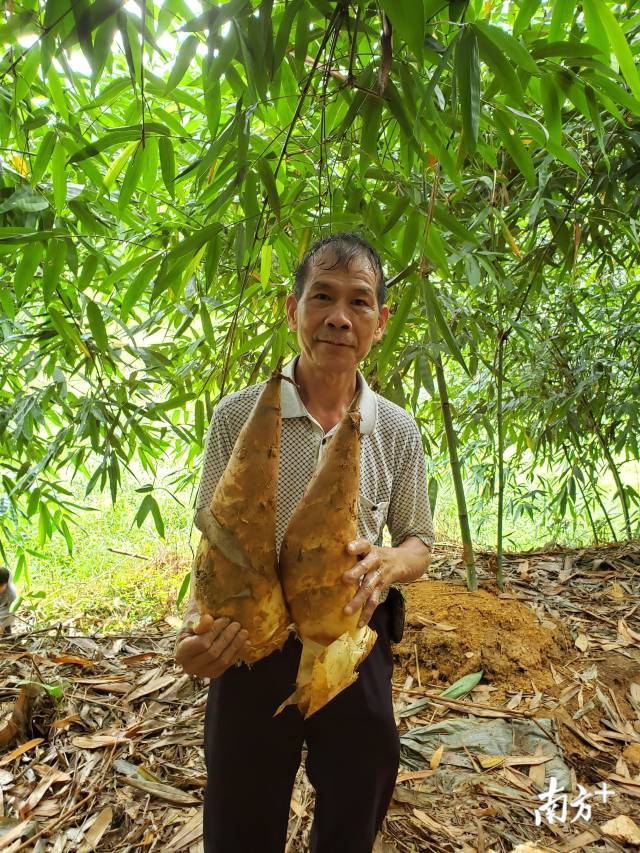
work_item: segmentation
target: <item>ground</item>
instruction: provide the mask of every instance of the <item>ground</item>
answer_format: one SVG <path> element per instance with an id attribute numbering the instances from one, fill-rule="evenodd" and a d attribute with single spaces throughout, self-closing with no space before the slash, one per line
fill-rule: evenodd
<path id="1" fill-rule="evenodd" d="M 552 851 L 632 850 L 634 826 L 640 825 L 640 542 L 598 548 L 508 555 L 502 593 L 495 583 L 495 558 L 489 553 L 478 554 L 479 591 L 467 591 L 460 555 L 455 548 L 436 548 L 430 576 L 406 587 L 407 621 L 404 639 L 395 646 L 394 701 L 402 746 L 402 760 L 395 794 L 375 853 L 438 851 L 511 851 L 528 841 Z M 0 639 L 1 705 L 5 743 L 0 775 L 5 818 L 0 819 L 0 848 L 10 853 L 84 851 L 200 851 L 201 799 L 206 780 L 201 747 L 207 683 L 178 672 L 173 660 L 173 627 L 162 619 L 143 631 L 115 636 L 63 628 Z M 306 850 L 313 809 L 313 793 L 301 768 L 292 799 L 287 853 Z M 567 815 L 534 819 L 555 768 L 567 769 Z M 445 687 L 481 671 L 477 686 L 457 698 L 441 695 Z M 63 688 L 58 698 L 25 680 Z M 609 823 L 615 817 L 632 820 L 622 825 Z"/>

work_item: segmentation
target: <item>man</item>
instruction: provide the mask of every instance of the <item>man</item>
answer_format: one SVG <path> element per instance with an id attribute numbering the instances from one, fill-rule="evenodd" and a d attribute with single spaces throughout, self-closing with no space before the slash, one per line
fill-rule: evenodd
<path id="1" fill-rule="evenodd" d="M 208 779 L 204 802 L 204 848 L 207 853 L 283 853 L 291 793 L 305 741 L 307 746 L 306 772 L 316 791 L 311 853 L 370 853 L 393 792 L 399 761 L 399 739 L 393 716 L 391 681 L 393 665 L 390 641 L 394 618 L 390 602 L 401 598 L 397 590 L 387 599 L 391 584 L 411 582 L 421 576 L 429 564 L 433 532 L 427 494 L 424 456 L 418 428 L 410 414 L 370 390 L 357 366 L 382 337 L 389 314 L 380 259 L 374 249 L 358 235 L 336 234 L 312 246 L 297 271 L 294 292 L 285 300 L 289 328 L 296 332 L 301 354 L 282 369 L 300 388 L 282 382 L 282 437 L 276 513 L 276 541 L 278 552 L 289 520 L 355 392 L 360 391 L 361 466 L 357 541 L 344 543 L 355 562 L 343 579 L 361 583 L 348 609 L 363 606 L 361 624 L 369 623 L 379 634 L 375 646 L 360 668 L 358 680 L 305 722 L 296 707 L 288 707 L 274 719 L 274 710 L 294 689 L 301 643 L 291 636 L 283 648 L 252 666 L 233 666 L 247 635 L 240 624 L 204 615 L 193 632 L 180 631 L 175 658 L 187 673 L 210 678 L 204 737 Z M 194 523 L 206 533 L 210 516 L 208 506 L 239 432 L 265 383 L 257 384 L 223 398 L 216 408 L 209 431 Z M 381 546 L 385 522 L 392 534 L 392 547 Z M 184 622 L 198 614 L 193 595 Z"/>

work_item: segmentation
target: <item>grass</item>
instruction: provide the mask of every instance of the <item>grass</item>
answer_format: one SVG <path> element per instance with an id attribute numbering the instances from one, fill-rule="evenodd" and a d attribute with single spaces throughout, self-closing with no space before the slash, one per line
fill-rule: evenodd
<path id="1" fill-rule="evenodd" d="M 108 494 L 95 494 L 85 501 L 82 488 L 75 480 L 78 502 L 90 505 L 93 511 L 83 512 L 72 527 L 73 553 L 69 554 L 64 540 L 60 534 L 40 545 L 37 521 L 22 531 L 23 545 L 43 556 L 28 556 L 28 576 L 18 581 L 18 591 L 24 598 L 19 612 L 31 611 L 30 622 L 39 626 L 60 622 L 90 633 L 101 633 L 148 625 L 159 619 L 181 618 L 184 602 L 178 607 L 176 602 L 180 588 L 191 566 L 192 554 L 200 535 L 192 526 L 192 511 L 161 489 L 155 492 L 165 522 L 165 539 L 160 538 L 149 515 L 140 529 L 133 520 L 143 495 L 135 491 L 137 483 L 133 479 L 125 482 L 114 507 Z M 515 522 L 505 518 L 505 549 L 510 550 L 536 549 L 558 542 L 571 546 L 590 545 L 593 537 L 589 527 L 582 522 L 574 528 L 570 519 L 551 527 L 542 520 L 535 524 L 526 514 Z M 474 540 L 479 547 L 494 548 L 496 532 L 495 505 L 480 502 L 470 488 L 467 496 Z M 457 510 L 452 490 L 442 488 L 438 497 L 435 516 L 436 541 L 459 542 Z M 9 551 L 9 566 L 15 564 L 16 552 Z"/>
<path id="2" fill-rule="evenodd" d="M 47 557 L 28 556 L 28 578 L 18 583 L 18 592 L 26 598 L 24 603 L 38 623 L 54 623 L 73 624 L 83 631 L 103 632 L 144 625 L 171 615 L 179 615 L 176 601 L 183 579 L 190 568 L 191 558 L 190 544 L 196 544 L 198 532 L 191 532 L 192 512 L 164 492 L 157 493 L 165 524 L 165 539 L 160 538 L 149 515 L 141 529 L 136 526 L 134 518 L 142 496 L 135 491 L 135 482 L 126 483 L 114 506 L 106 493 L 83 500 L 83 490 L 78 487 L 77 500 L 90 506 L 93 510 L 80 514 L 72 527 L 73 553 L 69 555 L 66 543 L 59 533 L 41 546 L 36 521 L 24 530 L 24 546 Z"/>

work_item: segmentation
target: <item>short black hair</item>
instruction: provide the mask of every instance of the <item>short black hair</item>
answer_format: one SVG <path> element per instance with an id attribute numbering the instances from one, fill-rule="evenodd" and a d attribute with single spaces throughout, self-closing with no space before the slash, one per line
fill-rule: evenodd
<path id="1" fill-rule="evenodd" d="M 341 232 L 330 235 L 315 242 L 305 254 L 295 273 L 294 294 L 299 301 L 302 297 L 307 277 L 317 255 L 322 252 L 328 245 L 333 250 L 335 261 L 331 268 L 340 267 L 346 269 L 352 259 L 363 255 L 367 258 L 375 272 L 377 281 L 376 294 L 379 309 L 384 304 L 386 296 L 386 283 L 380 257 L 376 250 L 360 235 L 354 232 Z"/>
<path id="2" fill-rule="evenodd" d="M 3 585 L 9 582 L 11 576 L 9 571 L 6 566 L 0 566 L 0 585 Z"/>

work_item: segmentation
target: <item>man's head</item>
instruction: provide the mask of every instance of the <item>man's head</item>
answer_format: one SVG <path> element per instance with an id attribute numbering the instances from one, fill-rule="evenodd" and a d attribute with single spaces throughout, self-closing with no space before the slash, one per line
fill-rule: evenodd
<path id="1" fill-rule="evenodd" d="M 386 289 L 381 261 L 373 247 L 357 234 L 339 233 L 316 242 L 305 255 L 296 272 L 294 289 L 286 301 L 287 316 L 290 329 L 297 332 L 299 346 L 307 359 L 321 369 L 351 371 L 369 352 L 372 345 L 381 339 L 389 314 L 389 309 L 384 303 Z"/>
<path id="2" fill-rule="evenodd" d="M 3 566 L 0 566 L 0 594 L 4 593 L 10 579 L 10 573 L 7 567 Z"/>
<path id="3" fill-rule="evenodd" d="M 351 232 L 343 232 L 328 236 L 315 242 L 305 254 L 295 273 L 294 292 L 298 301 L 301 299 L 310 271 L 314 265 L 330 268 L 341 268 L 348 270 L 351 262 L 357 258 L 366 259 L 374 272 L 376 281 L 376 295 L 378 307 L 383 306 L 386 298 L 386 285 L 380 257 L 374 248 L 358 234 Z"/>

